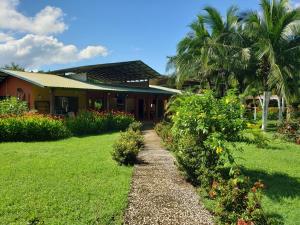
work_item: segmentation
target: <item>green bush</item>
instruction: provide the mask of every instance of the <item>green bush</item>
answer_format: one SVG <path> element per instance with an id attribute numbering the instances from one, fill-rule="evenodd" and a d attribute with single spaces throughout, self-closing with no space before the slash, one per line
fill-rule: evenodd
<path id="1" fill-rule="evenodd" d="M 18 99 L 14 97 L 10 97 L 10 98 L 5 99 L 1 101 L 0 102 L 0 115 L 17 115 L 22 114 L 26 112 L 28 112 L 28 107 L 26 102 L 18 100 Z"/>
<path id="2" fill-rule="evenodd" d="M 295 142 L 299 144 L 300 144 L 300 125 L 299 121 L 293 120 L 291 121 L 286 121 L 280 124 L 277 131 L 280 136 L 284 139 L 288 141 Z"/>
<path id="3" fill-rule="evenodd" d="M 109 114 L 110 122 L 110 128 L 111 130 L 122 131 L 126 130 L 129 126 L 129 125 L 135 121 L 134 117 L 130 114 L 125 113 L 121 112 L 114 112 Z"/>
<path id="4" fill-rule="evenodd" d="M 158 135 L 162 138 L 164 144 L 167 149 L 172 151 L 173 150 L 173 146 L 172 133 L 170 132 L 173 124 L 165 122 L 160 122 L 155 125 L 154 129 Z"/>
<path id="5" fill-rule="evenodd" d="M 110 131 L 115 131 L 126 130 L 129 126 L 129 125 L 135 121 L 133 116 L 128 114 L 122 113 L 101 113 L 93 111 L 87 111 L 79 113 L 76 117 L 66 118 L 66 125 L 71 132 L 75 135 L 82 136 L 80 135 L 99 134 L 104 133 Z"/>
<path id="6" fill-rule="evenodd" d="M 178 166 L 183 172 L 188 180 L 201 187 L 202 191 L 205 191 L 210 198 L 215 199 L 220 208 L 215 208 L 214 212 L 219 220 L 219 224 L 237 224 L 238 221 L 245 221 L 251 223 L 258 224 L 265 219 L 261 209 L 259 194 L 252 191 L 250 179 L 240 174 L 231 152 L 235 147 L 235 142 L 245 140 L 245 131 L 247 127 L 246 121 L 243 119 L 244 111 L 244 107 L 233 91 L 229 92 L 224 98 L 216 98 L 210 90 L 199 95 L 188 93 L 176 97 L 170 102 L 168 112 L 172 123 L 167 126 L 163 124 L 157 125 L 156 130 L 163 140 L 167 140 L 171 136 L 172 145 L 177 161 Z M 258 137 L 257 133 L 251 133 L 253 140 Z M 265 140 L 259 136 L 261 145 Z M 250 141 L 249 136 L 246 140 Z"/>
<path id="7" fill-rule="evenodd" d="M 269 143 L 269 140 L 265 133 L 260 130 L 260 126 L 255 124 L 252 124 L 248 123 L 247 125 L 248 127 L 249 128 L 241 132 L 241 137 L 242 135 L 241 141 L 245 142 L 249 144 L 254 144 L 259 148 L 264 148 L 268 147 Z"/>
<path id="8" fill-rule="evenodd" d="M 136 122 L 131 123 L 128 128 L 128 130 L 131 130 L 137 132 L 141 132 L 142 127 L 142 123 L 138 121 L 134 121 Z"/>
<path id="9" fill-rule="evenodd" d="M 246 222 L 240 224 L 252 224 L 255 220 L 255 224 L 269 224 L 268 221 L 263 212 L 261 204 L 261 189 L 265 186 L 259 181 L 252 185 L 248 177 L 239 176 L 236 178 L 230 178 L 228 181 L 214 184 L 210 194 L 212 195 L 216 194 L 214 192 L 218 193 L 219 198 L 218 203 L 216 210 L 216 214 L 224 224 L 237 224 L 237 221 L 242 222 Z"/>
<path id="10" fill-rule="evenodd" d="M 137 156 L 142 147 L 144 142 L 143 137 L 139 132 L 136 132 L 132 130 L 127 131 L 120 134 L 120 138 L 114 143 L 112 156 L 114 160 L 115 160 L 120 164 L 129 165 L 133 165 L 137 160 Z"/>
<path id="11" fill-rule="evenodd" d="M 190 159 L 192 154 L 197 160 L 192 161 L 196 164 L 194 165 L 189 165 L 193 168 L 198 168 L 199 171 L 190 172 L 186 173 L 193 176 L 186 177 L 190 180 L 200 183 L 211 184 L 213 178 L 211 175 L 205 178 L 205 181 L 198 177 L 199 173 L 217 174 L 218 172 L 219 165 L 223 163 L 223 159 L 226 158 L 232 163 L 232 157 L 227 146 L 228 142 L 240 140 L 240 132 L 246 128 L 246 123 L 241 116 L 244 110 L 239 100 L 235 95 L 231 93 L 222 99 L 218 99 L 214 97 L 212 92 L 207 92 L 202 95 L 187 94 L 176 98 L 170 104 L 169 110 L 172 114 L 171 118 L 173 125 L 171 130 L 172 132 L 173 140 L 177 140 L 174 147 L 178 149 L 175 151 L 178 162 L 183 164 L 191 164 Z M 186 145 L 179 145 L 183 141 L 180 139 L 189 139 L 184 141 Z M 191 149 L 194 145 L 198 147 L 191 153 Z M 189 141 L 192 146 L 189 148 Z M 187 162 L 183 163 L 185 159 Z"/>
<path id="12" fill-rule="evenodd" d="M 63 120 L 56 118 L 48 116 L 36 114 L 26 114 L 19 116 L 5 116 L 0 118 L 0 142 L 9 141 L 37 141 L 56 140 L 66 138 L 70 136 L 70 132 L 69 131 L 64 124 Z"/>

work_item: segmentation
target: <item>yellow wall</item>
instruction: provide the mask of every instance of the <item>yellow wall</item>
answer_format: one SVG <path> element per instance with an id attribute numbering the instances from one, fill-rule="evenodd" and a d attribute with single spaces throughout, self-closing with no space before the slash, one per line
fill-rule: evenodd
<path id="1" fill-rule="evenodd" d="M 79 103 L 78 102 L 79 111 L 83 111 L 86 110 L 87 106 L 87 101 L 86 92 L 85 90 L 63 89 L 54 89 L 54 95 L 57 96 L 76 97 L 78 97 Z M 32 93 L 34 97 L 34 101 L 50 101 L 50 88 L 43 88 L 35 86 L 33 86 L 33 88 Z"/>

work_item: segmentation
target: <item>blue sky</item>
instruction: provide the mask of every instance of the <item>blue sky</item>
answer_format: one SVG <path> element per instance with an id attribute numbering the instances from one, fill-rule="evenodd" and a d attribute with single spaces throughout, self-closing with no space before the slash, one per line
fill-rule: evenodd
<path id="1" fill-rule="evenodd" d="M 165 73 L 166 64 L 168 56 L 174 55 L 177 42 L 189 31 L 188 26 L 195 18 L 196 14 L 200 13 L 204 6 L 210 5 L 216 7 L 224 14 L 229 5 L 237 5 L 242 11 L 250 9 L 257 10 L 259 5 L 259 0 L 161 0 L 78 0 L 74 1 L 68 0 L 24 0 L 20 1 L 16 0 L 2 0 L 14 5 L 7 5 L 7 11 L 13 10 L 25 17 L 30 19 L 32 26 L 37 26 L 33 19 L 43 9 L 50 6 L 58 10 L 55 25 L 49 29 L 49 34 L 45 29 L 46 26 L 33 29 L 29 28 L 22 30 L 22 27 L 16 27 L 13 23 L 10 27 L 0 26 L 0 35 L 12 36 L 13 40 L 9 45 L 16 45 L 24 47 L 33 43 L 36 54 L 43 54 L 44 50 L 39 52 L 40 44 L 36 44 L 38 37 L 51 37 L 52 42 L 56 45 L 71 45 L 75 47 L 73 55 L 70 55 L 70 60 L 58 60 L 54 59 L 47 62 L 47 56 L 43 59 L 32 62 L 25 66 L 32 69 L 35 67 L 46 70 L 82 65 L 133 60 L 140 59 L 161 73 Z M 100 46 L 104 49 L 99 48 L 94 51 L 88 51 L 82 56 L 81 51 L 88 46 Z M 23 59 L 16 58 L 18 62 L 28 63 Z M 27 37 L 25 42 L 24 36 L 33 33 L 33 36 Z M 33 52 L 23 56 L 33 57 Z M 0 40 L 0 48 L 6 42 Z M 62 23 L 63 27 L 58 27 L 58 22 Z M 62 58 L 69 56 L 62 53 Z M 9 16 L 15 16 L 11 12 Z M 23 50 L 20 50 L 22 56 Z M 21 39 L 23 41 L 16 42 Z"/>

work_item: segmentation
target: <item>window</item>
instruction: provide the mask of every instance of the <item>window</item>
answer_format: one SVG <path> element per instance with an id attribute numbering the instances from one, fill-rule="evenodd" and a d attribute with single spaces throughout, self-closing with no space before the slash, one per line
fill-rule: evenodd
<path id="1" fill-rule="evenodd" d="M 77 113 L 78 111 L 78 98 L 76 97 L 70 97 L 60 96 L 56 96 L 55 99 L 55 113 L 57 114 L 61 114 L 63 115 L 68 113 L 71 112 Z"/>
<path id="2" fill-rule="evenodd" d="M 25 94 L 22 88 L 17 88 L 17 98 L 20 100 L 24 101 L 25 99 Z"/>

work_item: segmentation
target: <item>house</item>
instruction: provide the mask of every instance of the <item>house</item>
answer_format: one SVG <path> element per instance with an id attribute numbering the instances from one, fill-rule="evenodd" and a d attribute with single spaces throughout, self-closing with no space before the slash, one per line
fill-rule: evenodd
<path id="1" fill-rule="evenodd" d="M 160 76 L 160 74 L 141 61 L 124 62 L 94 65 L 71 68 L 53 71 L 49 73 L 41 73 L 25 72 L 6 70 L 0 69 L 0 97 L 4 98 L 11 96 L 15 96 L 27 102 L 30 109 L 39 111 L 39 113 L 60 115 L 73 114 L 90 109 L 102 111 L 121 111 L 133 114 L 138 120 L 160 120 L 163 116 L 166 103 L 171 96 L 180 92 L 180 91 L 155 85 L 149 85 L 149 80 Z"/>

